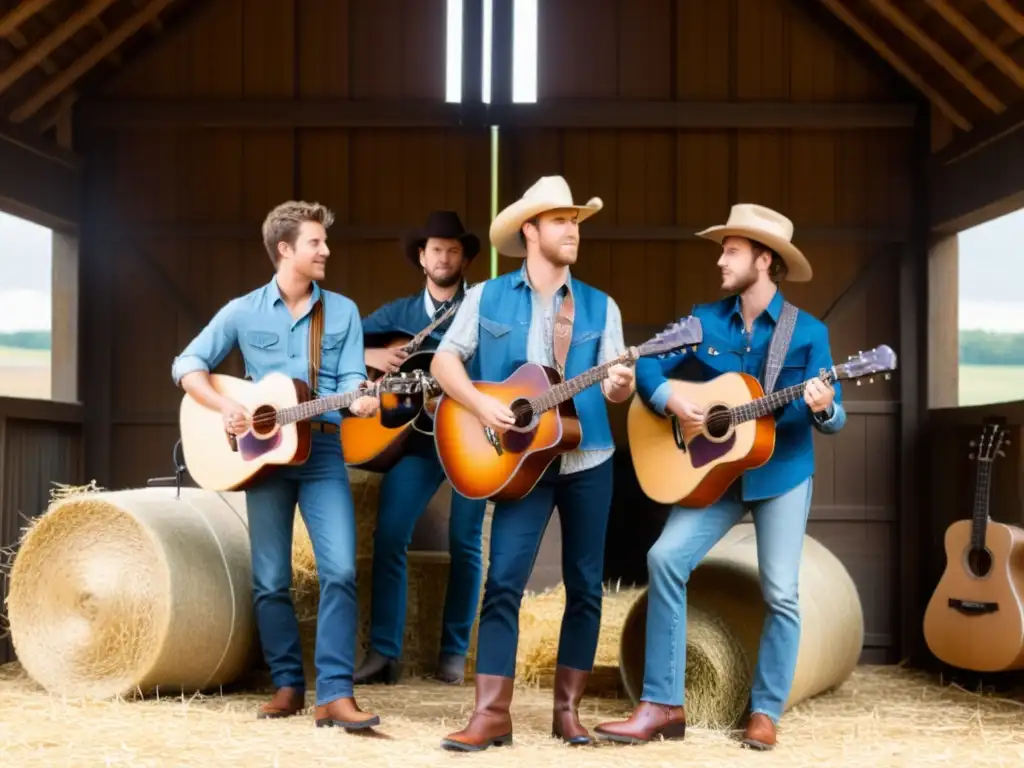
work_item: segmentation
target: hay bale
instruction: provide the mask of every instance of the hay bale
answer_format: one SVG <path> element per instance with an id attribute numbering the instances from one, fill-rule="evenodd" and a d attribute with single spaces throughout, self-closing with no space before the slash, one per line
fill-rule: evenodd
<path id="1" fill-rule="evenodd" d="M 12 565 L 7 603 L 12 641 L 25 671 L 47 691 L 68 697 L 98 699 L 151 692 L 193 692 L 217 688 L 238 678 L 246 670 L 255 638 L 251 604 L 251 564 L 244 494 L 182 488 L 179 500 L 173 488 L 143 488 L 109 492 L 64 493 L 26 530 Z"/>
<path id="2" fill-rule="evenodd" d="M 557 663 L 557 652 L 565 601 L 565 590 L 563 582 L 544 592 L 524 595 L 519 616 L 519 641 L 517 651 L 516 678 L 524 684 L 545 687 L 552 687 Z M 615 669 L 618 676 L 621 630 L 632 605 L 645 592 L 638 588 L 622 589 L 619 585 L 606 586 L 603 592 L 602 611 L 593 677 L 597 680 L 609 669 Z M 617 693 L 620 686 L 595 682 L 593 690 L 602 689 L 602 693 Z"/>
<path id="3" fill-rule="evenodd" d="M 686 680 L 687 711 L 705 713 L 708 727 L 732 728 L 742 716 L 748 701 L 765 613 L 758 572 L 755 533 L 753 523 L 734 526 L 695 569 L 688 582 L 688 624 Z M 802 628 L 796 671 L 785 709 L 842 684 L 852 674 L 860 655 L 864 633 L 863 615 L 857 588 L 843 565 L 827 548 L 810 536 L 805 534 L 799 581 Z M 624 686 L 636 704 L 642 686 L 646 614 L 646 600 L 636 605 L 623 626 L 621 655 Z M 719 659 L 713 665 L 696 659 Z M 743 696 L 735 694 L 736 687 L 742 684 Z M 741 648 L 742 659 L 735 658 Z"/>

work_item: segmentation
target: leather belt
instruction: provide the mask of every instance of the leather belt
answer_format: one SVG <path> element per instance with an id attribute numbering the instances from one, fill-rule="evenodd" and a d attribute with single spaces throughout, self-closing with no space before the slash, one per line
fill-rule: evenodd
<path id="1" fill-rule="evenodd" d="M 328 434 L 337 434 L 339 429 L 338 425 L 330 422 L 318 421 L 312 421 L 310 422 L 312 430 L 322 432 Z"/>

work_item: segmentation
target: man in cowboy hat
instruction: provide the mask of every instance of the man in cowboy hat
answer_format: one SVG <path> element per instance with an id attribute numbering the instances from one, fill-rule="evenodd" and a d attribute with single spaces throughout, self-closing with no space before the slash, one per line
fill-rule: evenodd
<path id="1" fill-rule="evenodd" d="M 519 606 L 544 532 L 554 508 L 558 507 L 563 539 L 563 572 L 566 594 L 555 681 L 552 734 L 573 745 L 591 741 L 576 712 L 594 661 L 602 602 L 603 557 L 612 490 L 614 444 L 604 399 L 620 403 L 632 395 L 633 381 L 630 368 L 616 364 L 601 385 L 588 388 L 573 399 L 583 429 L 580 448 L 560 457 L 523 500 L 497 503 L 493 511 L 488 569 L 478 632 L 478 655 L 475 678 L 476 708 L 466 727 L 441 741 L 446 750 L 475 751 L 511 741 L 512 725 L 509 712 L 515 673 Z M 558 176 L 541 178 L 522 197 L 500 213 L 490 227 L 490 240 L 501 254 L 525 259 L 521 268 L 470 288 L 433 360 L 431 370 L 447 394 L 473 411 L 484 425 L 502 433 L 514 422 L 509 408 L 474 387 L 463 363 L 472 357 L 482 380 L 501 381 L 526 361 L 551 366 L 567 379 L 625 352 L 620 310 L 610 297 L 569 274 L 576 261 L 580 235 L 579 224 L 600 210 L 603 202 L 595 197 L 584 205 L 574 202 L 566 180 Z"/>
<path id="2" fill-rule="evenodd" d="M 637 394 L 658 414 L 674 413 L 684 425 L 703 419 L 701 408 L 673 393 L 668 382 L 688 357 L 696 356 L 697 377 L 707 380 L 731 370 L 762 377 L 773 332 L 791 333 L 775 389 L 806 382 L 804 397 L 776 411 L 776 445 L 771 459 L 760 468 L 748 470 L 719 501 L 704 509 L 674 507 L 659 538 L 648 554 L 649 582 L 645 676 L 641 702 L 629 720 L 602 724 L 595 729 L 602 739 L 641 744 L 658 736 L 682 739 L 685 733 L 684 701 L 686 586 L 690 574 L 708 552 L 749 509 L 755 523 L 762 590 L 767 608 L 753 684 L 751 714 L 742 742 L 755 749 L 771 749 L 792 682 L 800 638 L 800 619 L 797 587 L 803 539 L 811 501 L 814 464 L 812 427 L 828 435 L 841 429 L 846 419 L 838 384 L 834 389 L 818 379 L 819 371 L 833 366 L 827 326 L 807 313 L 793 308 L 782 298 L 780 280 L 809 281 L 813 272 L 804 254 L 792 243 L 793 225 L 785 216 L 759 205 L 734 205 L 727 224 L 697 233 L 721 245 L 722 288 L 732 295 L 715 303 L 695 306 L 693 313 L 702 321 L 703 343 L 696 351 L 640 360 L 637 365 Z"/>
<path id="3" fill-rule="evenodd" d="M 353 679 L 357 683 L 395 683 L 400 679 L 407 592 L 407 551 L 417 522 L 445 477 L 430 437 L 413 430 L 404 444 L 404 455 L 384 476 L 380 489 L 377 523 L 374 538 L 370 649 Z M 403 248 L 406 258 L 426 275 L 425 289 L 384 305 L 363 320 L 366 366 L 385 372 L 395 372 L 407 356 L 404 351 L 382 345 L 397 336 L 413 337 L 464 296 L 465 271 L 480 249 L 479 238 L 465 229 L 454 211 L 433 211 L 423 228 L 404 237 Z M 447 683 L 461 683 L 482 580 L 482 527 L 487 501 L 467 499 L 453 490 L 450 509 L 449 530 L 450 572 L 446 596 L 440 651 L 435 678 Z M 450 319 L 430 332 L 419 351 L 435 349 Z"/>

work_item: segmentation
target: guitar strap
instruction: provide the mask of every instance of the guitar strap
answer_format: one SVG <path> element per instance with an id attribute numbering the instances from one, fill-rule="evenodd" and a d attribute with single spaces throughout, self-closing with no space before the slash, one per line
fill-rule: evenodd
<path id="1" fill-rule="evenodd" d="M 553 346 L 554 358 L 559 375 L 564 379 L 567 356 L 571 340 L 574 320 L 574 303 L 571 289 L 567 284 L 566 294 L 561 304 L 554 323 L 553 334 Z"/>
<path id="2" fill-rule="evenodd" d="M 784 304 L 770 342 L 768 353 L 766 359 L 764 379 L 764 394 L 770 394 L 773 390 L 785 358 L 795 325 L 797 314 L 796 308 L 787 301 Z"/>
<path id="3" fill-rule="evenodd" d="M 321 363 L 322 340 L 324 328 L 324 313 L 323 309 L 324 295 L 322 290 L 320 298 L 314 305 L 310 314 L 309 347 L 309 374 L 308 374 L 311 397 L 317 397 L 318 374 Z"/>

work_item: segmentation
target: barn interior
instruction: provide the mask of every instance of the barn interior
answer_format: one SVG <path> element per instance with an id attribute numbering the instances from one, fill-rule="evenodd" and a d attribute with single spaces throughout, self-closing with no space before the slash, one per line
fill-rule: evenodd
<path id="1" fill-rule="evenodd" d="M 1024 524 L 1024 400 L 1013 387 L 987 400 L 964 402 L 959 283 L 972 267 L 962 248 L 963 233 L 1024 207 L 1024 5 L 1006 0 L 0 0 L 0 214 L 35 227 L 47 248 L 42 303 L 20 289 L 28 257 L 3 234 L 5 302 L 16 316 L 0 332 L 0 545 L 7 554 L 5 599 L 25 534 L 65 496 L 126 489 L 175 496 L 181 393 L 170 377 L 171 361 L 223 304 L 272 278 L 259 227 L 268 211 L 285 199 L 320 201 L 336 213 L 325 287 L 350 297 L 364 316 L 389 300 L 421 291 L 423 275 L 406 262 L 398 241 L 436 208 L 453 209 L 486 246 L 467 274 L 472 284 L 520 266 L 487 246 L 490 220 L 542 175 L 563 174 L 577 198 L 602 197 L 605 209 L 581 227 L 581 257 L 572 274 L 613 296 L 621 308 L 626 342 L 635 345 L 719 294 L 718 250 L 694 233 L 725 220 L 733 203 L 756 202 L 786 213 L 815 270 L 812 282 L 784 284 L 786 298 L 826 323 L 836 362 L 886 343 L 900 356 L 894 375 L 844 387 L 847 424 L 837 436 L 815 435 L 816 476 L 807 533 L 836 559 L 841 575 L 856 591 L 856 621 L 832 629 L 859 637 L 849 674 L 788 710 L 772 755 L 740 750 L 726 728 L 695 726 L 685 743 L 569 751 L 549 737 L 550 679 L 524 661 L 516 744 L 488 760 L 551 759 L 607 764 L 667 761 L 935 765 L 970 760 L 1007 766 L 1024 760 L 1024 697 L 1018 670 L 957 669 L 936 656 L 923 634 L 923 616 L 946 566 L 945 531 L 958 520 L 988 520 L 992 529 Z M 472 682 L 448 690 L 420 680 L 358 694 L 393 724 L 372 740 L 314 731 L 308 717 L 266 727 L 251 715 L 264 690 L 257 650 L 241 675 L 209 690 L 80 701 L 48 691 L 22 664 L 6 599 L 0 657 L 0 752 L 15 765 L 206 765 L 237 758 L 261 765 L 448 761 L 437 742 L 473 709 Z M 604 672 L 580 710 L 588 725 L 626 715 L 633 706 L 623 678 L 623 626 L 647 579 L 647 557 L 669 509 L 648 499 L 638 483 L 626 435 L 628 404 L 609 406 L 617 448 L 605 570 Z M 557 631 L 562 542 L 555 512 L 531 576 L 521 632 L 540 654 Z M 432 578 L 447 549 L 449 488 L 443 487 L 418 525 L 411 548 L 421 578 Z M 1005 440 L 982 487 L 976 442 L 988 420 L 999 419 Z M 58 574 L 70 581 L 78 547 L 71 538 Z M 237 351 L 219 371 L 244 376 Z M 1024 585 L 1024 556 L 1005 568 Z M 44 642 L 41 628 L 25 629 L 22 642 Z M 1005 613 L 1024 615 L 1024 592 Z M 45 562 L 28 577 L 46 584 Z M 1021 240 L 992 246 L 1013 254 Z M 420 607 L 427 628 L 438 612 Z"/>

